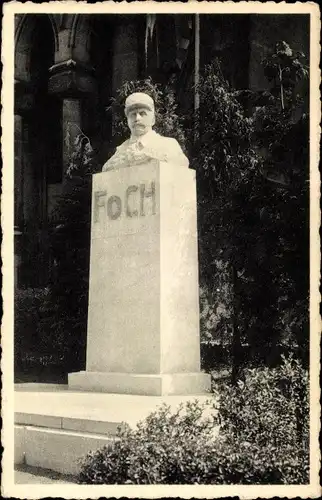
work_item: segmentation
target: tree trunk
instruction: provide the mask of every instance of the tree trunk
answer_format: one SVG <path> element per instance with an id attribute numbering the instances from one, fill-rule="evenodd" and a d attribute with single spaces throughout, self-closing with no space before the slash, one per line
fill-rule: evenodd
<path id="1" fill-rule="evenodd" d="M 284 102 L 284 92 L 282 76 L 282 70 L 280 66 L 279 67 L 279 79 L 280 87 L 281 105 L 283 112 L 285 107 Z"/>
<path id="2" fill-rule="evenodd" d="M 238 309 L 239 303 L 238 286 L 238 282 L 237 271 L 234 263 L 232 268 L 233 280 L 233 299 L 234 303 L 233 312 L 233 327 L 232 350 L 232 368 L 231 381 L 233 385 L 236 385 L 237 381 L 240 376 L 240 374 L 242 363 L 242 351 L 240 331 L 240 326 L 238 322 Z"/>

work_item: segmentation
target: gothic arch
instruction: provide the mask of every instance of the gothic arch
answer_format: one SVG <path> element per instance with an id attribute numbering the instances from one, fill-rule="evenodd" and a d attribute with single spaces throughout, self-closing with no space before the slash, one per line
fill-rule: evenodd
<path id="1" fill-rule="evenodd" d="M 84 34 L 85 36 L 85 46 L 87 50 L 89 49 L 90 41 L 91 23 L 91 19 L 90 15 L 84 14 L 75 14 L 71 21 L 70 29 L 69 46 L 73 48 L 77 45 L 77 38 L 81 35 L 84 42 Z"/>
<path id="2" fill-rule="evenodd" d="M 15 50 L 17 51 L 21 45 L 30 45 L 32 32 L 34 27 L 36 17 L 32 14 L 17 14 L 17 21 L 15 29 Z M 58 34 L 59 32 L 59 28 L 56 21 L 55 15 L 51 14 L 47 14 L 49 19 L 52 27 L 55 46 L 55 52 L 59 51 L 59 38 Z"/>
<path id="3" fill-rule="evenodd" d="M 15 78 L 19 80 L 28 82 L 31 78 L 31 64 L 32 54 L 35 48 L 34 36 L 39 26 L 39 19 L 46 22 L 50 31 L 50 38 L 52 41 L 53 53 L 58 50 L 58 28 L 55 17 L 52 15 L 48 15 L 44 14 L 42 18 L 40 16 L 32 14 L 25 14 L 21 15 L 17 15 L 15 30 L 15 45 L 14 49 L 15 61 Z"/>
<path id="4" fill-rule="evenodd" d="M 55 48 L 55 52 L 58 52 L 59 48 L 59 38 L 58 34 L 59 32 L 59 28 L 57 25 L 55 16 L 51 14 L 48 14 L 52 27 L 54 36 Z"/>

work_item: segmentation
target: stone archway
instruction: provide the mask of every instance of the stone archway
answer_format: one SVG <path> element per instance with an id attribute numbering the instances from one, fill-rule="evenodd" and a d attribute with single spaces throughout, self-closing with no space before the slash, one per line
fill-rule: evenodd
<path id="1" fill-rule="evenodd" d="M 34 35 L 41 18 L 47 24 L 53 44 L 54 52 L 56 54 L 59 50 L 59 25 L 60 21 L 56 15 L 48 14 L 39 15 L 29 14 L 17 14 L 15 17 L 15 78 L 20 80 L 29 81 L 30 79 L 30 59 L 32 51 Z"/>
<path id="2" fill-rule="evenodd" d="M 48 190 L 51 183 L 61 182 L 60 137 L 59 102 L 48 94 L 49 69 L 54 63 L 56 50 L 58 49 L 58 30 L 54 16 L 27 14 L 16 18 L 15 49 L 15 227 L 18 241 L 16 247 L 19 254 L 20 267 L 17 279 L 20 286 L 39 286 L 46 283 L 48 270 L 47 228 L 48 206 Z M 35 264 L 37 269 L 35 274 Z"/>

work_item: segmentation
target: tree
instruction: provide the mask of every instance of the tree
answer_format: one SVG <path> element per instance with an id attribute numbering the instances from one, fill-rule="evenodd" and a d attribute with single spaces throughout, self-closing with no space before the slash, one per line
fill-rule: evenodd
<path id="1" fill-rule="evenodd" d="M 302 79 L 308 77 L 308 69 L 304 62 L 305 56 L 303 52 L 294 52 L 288 44 L 284 41 L 280 41 L 275 44 L 274 50 L 262 61 L 264 72 L 269 81 L 274 81 L 274 88 L 278 90 L 278 98 L 279 98 L 282 111 L 293 105 L 293 99 L 292 92 L 297 82 Z"/>
<path id="2" fill-rule="evenodd" d="M 202 311 L 202 326 L 207 325 L 202 332 L 204 342 L 210 343 L 217 338 L 221 343 L 224 336 L 231 347 L 234 382 L 243 361 L 242 344 L 250 346 L 249 362 L 277 363 L 284 348 L 298 350 L 303 360 L 307 359 L 308 241 L 308 120 L 303 100 L 296 87 L 307 74 L 306 68 L 285 42 L 281 42 L 263 62 L 268 75 L 275 78 L 277 85 L 254 100 L 253 112 L 249 115 L 240 103 L 241 93 L 233 90 L 224 79 L 217 61 L 207 68 L 198 88 L 201 100 L 199 116 L 200 136 L 193 148 L 192 162 L 197 171 L 198 186 L 200 274 L 202 287 L 202 304 L 206 303 L 208 315 Z"/>
<path id="3" fill-rule="evenodd" d="M 54 261 L 53 278 L 50 293 L 49 302 L 55 305 L 55 314 L 52 319 L 53 325 L 60 333 L 62 341 L 67 345 L 69 371 L 84 369 L 85 356 L 88 299 L 89 277 L 90 223 L 91 217 L 91 175 L 99 170 L 95 154 L 89 138 L 80 129 L 71 148 L 70 162 L 67 172 L 67 177 L 64 187 L 63 193 L 52 214 L 51 221 L 51 249 Z"/>
<path id="4" fill-rule="evenodd" d="M 221 269 L 226 267 L 226 277 L 230 293 L 226 294 L 226 302 L 221 309 L 222 319 L 219 326 L 225 330 L 226 342 L 230 343 L 233 362 L 233 378 L 236 379 L 241 359 L 241 336 L 245 320 L 240 304 L 240 288 L 243 277 L 245 278 L 245 261 L 247 261 L 247 246 L 253 236 L 251 229 L 252 223 L 249 210 L 253 203 L 255 181 L 259 173 L 260 159 L 252 146 L 253 122 L 246 114 L 242 106 L 237 99 L 234 91 L 225 80 L 221 72 L 219 62 L 216 61 L 205 69 L 199 83 L 200 107 L 197 119 L 199 126 L 199 136 L 193 148 L 192 165 L 197 171 L 199 226 L 200 277 L 202 286 L 206 288 L 210 302 L 221 303 L 223 283 L 219 286 Z M 212 332 L 214 337 L 218 336 L 218 325 L 217 330 Z"/>
<path id="5" fill-rule="evenodd" d="M 304 53 L 294 51 L 285 41 L 279 41 L 263 61 L 263 65 L 268 81 L 274 85 L 265 93 L 264 102 L 256 105 L 254 114 L 255 138 L 263 158 L 261 173 L 265 181 L 262 191 L 262 224 L 266 234 L 267 274 L 266 283 L 274 293 L 267 316 L 272 317 L 269 337 L 275 337 L 274 343 L 298 350 L 303 361 L 307 362 L 308 348 L 309 228 L 309 158 L 308 154 L 309 138 L 309 122 L 306 98 L 308 91 L 307 84 L 308 68 L 305 63 Z"/>

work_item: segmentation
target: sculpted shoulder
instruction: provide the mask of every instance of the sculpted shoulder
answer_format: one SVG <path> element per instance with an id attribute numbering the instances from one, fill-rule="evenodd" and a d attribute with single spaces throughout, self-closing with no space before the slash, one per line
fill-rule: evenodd
<path id="1" fill-rule="evenodd" d="M 130 142 L 128 138 L 127 140 L 126 140 L 122 143 L 116 147 L 116 149 L 115 153 L 125 150 L 128 148 Z"/>
<path id="2" fill-rule="evenodd" d="M 155 136 L 158 141 L 169 144 L 169 145 L 178 144 L 178 141 L 175 139 L 174 138 L 161 135 L 158 133 L 156 133 Z"/>
<path id="3" fill-rule="evenodd" d="M 175 150 L 179 150 L 182 151 L 181 147 L 179 143 L 175 138 L 171 137 L 163 136 L 159 134 L 156 135 L 158 135 L 158 139 L 163 146 L 166 146 L 170 148 L 175 148 Z"/>
<path id="4" fill-rule="evenodd" d="M 165 154 L 167 161 L 172 162 L 180 166 L 189 167 L 189 160 L 185 155 L 178 141 L 174 138 L 162 136 L 158 136 L 160 137 L 159 141 L 159 147 L 161 147 Z"/>

